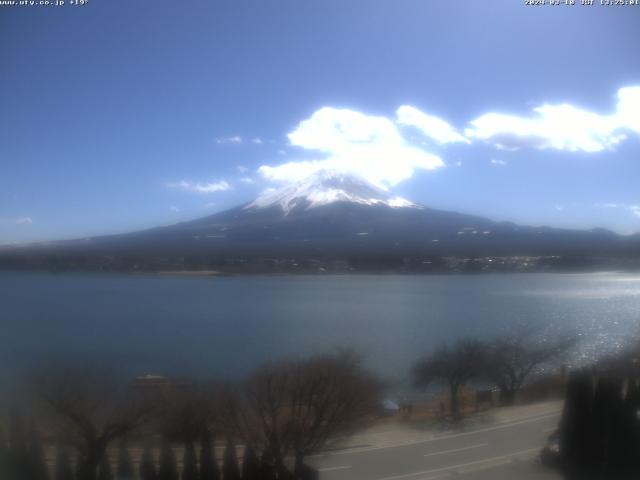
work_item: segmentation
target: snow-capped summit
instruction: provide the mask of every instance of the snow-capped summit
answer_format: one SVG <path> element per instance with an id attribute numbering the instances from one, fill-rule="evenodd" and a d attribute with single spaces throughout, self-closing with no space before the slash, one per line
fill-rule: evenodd
<path id="1" fill-rule="evenodd" d="M 348 202 L 366 205 L 384 205 L 394 208 L 423 208 L 401 197 L 395 196 L 375 186 L 357 175 L 326 170 L 322 170 L 313 174 L 305 179 L 277 190 L 264 192 L 255 200 L 246 206 L 247 209 L 278 206 L 284 211 L 285 215 L 296 209 L 309 209 L 337 202 Z"/>

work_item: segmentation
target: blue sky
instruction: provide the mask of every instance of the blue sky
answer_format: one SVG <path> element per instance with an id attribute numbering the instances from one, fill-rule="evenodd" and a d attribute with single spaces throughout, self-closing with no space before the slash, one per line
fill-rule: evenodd
<path id="1" fill-rule="evenodd" d="M 429 2 L 418 0 L 227 1 L 91 0 L 83 7 L 0 7 L 0 243 L 69 238 L 139 229 L 199 217 L 248 201 L 262 191 L 293 180 L 317 168 L 344 166 L 403 196 L 432 207 L 457 210 L 520 223 L 585 228 L 604 227 L 625 233 L 640 231 L 640 6 L 524 6 L 520 0 Z"/>

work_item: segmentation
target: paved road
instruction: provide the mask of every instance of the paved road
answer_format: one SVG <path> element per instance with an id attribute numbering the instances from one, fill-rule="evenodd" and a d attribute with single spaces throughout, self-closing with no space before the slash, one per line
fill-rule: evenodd
<path id="1" fill-rule="evenodd" d="M 386 447 L 361 448 L 335 452 L 314 457 L 310 462 L 319 468 L 321 480 L 431 480 L 451 478 L 506 480 L 535 479 L 555 479 L 559 476 L 535 467 L 532 460 L 539 452 L 550 433 L 557 425 L 559 414 L 553 413 L 457 433 L 447 434 L 426 440 Z"/>

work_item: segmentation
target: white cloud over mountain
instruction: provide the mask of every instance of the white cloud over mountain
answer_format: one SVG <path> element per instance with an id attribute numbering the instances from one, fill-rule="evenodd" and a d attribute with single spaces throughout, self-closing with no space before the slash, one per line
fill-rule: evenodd
<path id="1" fill-rule="evenodd" d="M 427 114 L 414 107 L 407 105 L 403 105 L 396 110 L 396 122 L 400 125 L 414 127 L 427 137 L 441 144 L 461 142 L 470 143 L 468 139 L 461 134 L 447 122 L 435 116 Z"/>
<path id="2" fill-rule="evenodd" d="M 317 171 L 325 169 L 354 173 L 383 188 L 387 188 L 411 177 L 416 170 L 432 170 L 444 166 L 444 162 L 436 155 L 412 144 L 403 136 L 395 122 L 385 117 L 367 115 L 354 110 L 325 107 L 317 111 L 309 118 L 301 122 L 288 136 L 290 145 L 318 153 L 317 159 L 292 161 L 275 166 L 262 165 L 258 170 L 266 179 L 285 182 L 296 181 L 308 176 Z"/>
<path id="3" fill-rule="evenodd" d="M 487 113 L 469 122 L 464 134 L 446 121 L 410 105 L 402 105 L 395 111 L 395 118 L 370 115 L 355 110 L 323 107 L 301 122 L 288 135 L 290 149 L 286 152 L 291 161 L 279 160 L 260 166 L 258 172 L 267 180 L 286 183 L 300 180 L 318 171 L 327 169 L 357 174 L 376 185 L 386 189 L 412 177 L 416 171 L 437 169 L 446 165 L 440 156 L 440 151 L 449 144 L 477 145 L 486 143 L 499 149 L 516 150 L 527 148 L 583 153 L 599 152 L 613 149 L 631 135 L 640 133 L 640 85 L 620 88 L 617 94 L 617 104 L 613 113 L 605 115 L 569 104 L 544 104 L 533 109 L 530 115 L 523 116 L 494 112 Z M 493 166 L 505 166 L 508 161 L 495 159 L 488 162 Z M 184 187 L 196 190 L 208 187 L 198 184 Z M 416 131 L 423 137 L 419 142 L 413 135 Z"/>
<path id="4" fill-rule="evenodd" d="M 617 108 L 613 114 L 603 115 L 567 104 L 552 105 L 546 104 L 533 109 L 533 115 L 525 117 L 492 112 L 481 116 L 470 122 L 470 127 L 464 131 L 468 138 L 485 141 L 499 148 L 515 150 L 526 147 L 532 147 L 538 149 L 552 149 L 573 152 L 598 152 L 612 149 L 626 138 L 631 131 L 640 134 L 640 87 L 627 87 L 619 90 Z"/>

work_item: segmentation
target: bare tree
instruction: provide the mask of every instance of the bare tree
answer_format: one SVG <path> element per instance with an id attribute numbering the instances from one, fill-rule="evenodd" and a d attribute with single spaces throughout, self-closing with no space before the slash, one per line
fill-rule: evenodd
<path id="1" fill-rule="evenodd" d="M 228 438 L 226 444 L 223 456 L 222 476 L 224 480 L 241 480 L 240 469 L 236 452 L 236 446 L 230 437 Z"/>
<path id="2" fill-rule="evenodd" d="M 197 457 L 194 445 L 192 441 L 187 441 L 185 445 L 185 450 L 183 459 L 182 476 L 181 475 L 182 480 L 198 480 L 199 476 L 197 461 Z"/>
<path id="3" fill-rule="evenodd" d="M 512 405 L 515 401 L 516 394 L 521 389 L 528 378 L 538 369 L 565 354 L 576 342 L 575 337 L 566 336 L 551 340 L 539 335 L 536 328 L 523 328 L 512 335 L 498 338 L 489 345 L 485 365 L 485 374 L 488 380 L 495 384 L 500 391 L 500 400 L 503 405 Z"/>
<path id="4" fill-rule="evenodd" d="M 296 462 L 296 475 L 303 466 L 304 457 L 318 451 L 331 441 L 339 437 L 352 434 L 376 413 L 380 404 L 381 384 L 362 368 L 359 360 L 354 354 L 346 352 L 336 355 L 320 356 L 294 365 L 293 376 L 290 387 L 291 422 L 290 427 L 291 442 Z"/>
<path id="5" fill-rule="evenodd" d="M 148 404 L 137 399 L 120 384 L 112 374 L 91 369 L 71 371 L 67 369 L 47 372 L 38 376 L 35 383 L 37 393 L 52 413 L 62 435 L 77 448 L 79 457 L 78 480 L 95 480 L 100 462 L 104 456 L 107 448 L 113 441 L 124 437 L 142 425 L 150 416 L 151 410 Z"/>
<path id="6" fill-rule="evenodd" d="M 452 346 L 443 346 L 416 363 L 413 373 L 415 384 L 421 387 L 426 387 L 432 384 L 444 384 L 449 388 L 451 414 L 455 419 L 460 416 L 458 395 L 460 388 L 464 387 L 468 382 L 482 374 L 486 351 L 486 346 L 482 341 L 467 339 L 459 341 Z"/>
<path id="7" fill-rule="evenodd" d="M 183 463 L 183 480 L 187 480 L 200 477 L 204 480 L 214 480 L 220 477 L 218 466 L 215 457 L 215 448 L 212 436 L 227 429 L 221 413 L 223 394 L 223 386 L 216 384 L 205 384 L 187 383 L 188 387 L 174 388 L 167 388 L 157 392 L 155 403 L 158 414 L 155 430 L 160 432 L 167 441 L 182 442 L 186 451 Z M 196 443 L 201 443 L 200 462 L 200 473 L 197 468 L 197 456 L 195 452 Z"/>
<path id="8" fill-rule="evenodd" d="M 123 441 L 119 448 L 117 459 L 117 480 L 133 480 L 135 476 L 135 470 L 134 466 L 133 459 L 127 447 L 127 443 Z"/>
<path id="9" fill-rule="evenodd" d="M 201 444 L 200 457 L 200 480 L 220 480 L 220 473 L 215 453 L 215 450 L 212 437 L 210 433 L 206 432 L 203 436 Z"/>
<path id="10" fill-rule="evenodd" d="M 156 480 L 157 476 L 156 460 L 153 451 L 148 443 L 144 449 L 140 461 L 139 471 L 140 475 L 140 480 Z"/>
<path id="11" fill-rule="evenodd" d="M 162 445 L 160 454 L 159 465 L 157 480 L 178 480 L 179 478 L 175 453 L 169 441 L 165 439 Z"/>
<path id="12" fill-rule="evenodd" d="M 244 449 L 242 472 L 242 480 L 256 480 L 260 479 L 260 462 L 255 451 L 251 445 L 249 445 Z"/>
<path id="13" fill-rule="evenodd" d="M 157 415 L 157 428 L 169 441 L 178 441 L 187 444 L 199 441 L 208 430 L 208 426 L 215 412 L 215 406 L 208 390 L 195 384 L 185 389 L 168 389 L 158 393 L 154 402 Z"/>
<path id="14" fill-rule="evenodd" d="M 9 423 L 9 448 L 7 458 L 8 477 L 18 480 L 26 480 L 30 477 L 29 466 L 29 455 L 27 434 L 24 420 L 22 414 L 17 410 L 13 409 L 10 414 Z"/>
<path id="15" fill-rule="evenodd" d="M 259 445 L 264 453 L 263 458 L 272 458 L 279 477 L 288 476 L 284 460 L 292 454 L 295 459 L 294 472 L 298 478 L 303 468 L 305 456 L 317 451 L 325 446 L 331 441 L 352 433 L 375 413 L 379 404 L 380 384 L 362 368 L 359 359 L 351 353 L 316 356 L 305 360 L 287 361 L 262 367 L 250 377 L 242 393 L 236 413 L 239 429 L 252 446 Z"/>
<path id="16" fill-rule="evenodd" d="M 32 480 L 48 480 L 49 478 L 44 448 L 37 427 L 32 422 L 29 433 L 28 464 L 28 477 Z"/>
<path id="17" fill-rule="evenodd" d="M 105 453 L 100 462 L 98 470 L 98 474 L 97 476 L 98 480 L 114 480 L 114 476 L 109 456 Z"/>
<path id="18" fill-rule="evenodd" d="M 0 425 L 0 478 L 4 478 L 8 477 L 9 472 L 8 467 L 9 451 L 8 449 L 4 432 L 2 429 L 2 425 Z"/>

